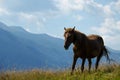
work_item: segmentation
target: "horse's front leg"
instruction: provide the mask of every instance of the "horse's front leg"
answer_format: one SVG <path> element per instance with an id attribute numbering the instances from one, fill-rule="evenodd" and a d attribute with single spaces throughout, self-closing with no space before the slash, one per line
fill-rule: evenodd
<path id="1" fill-rule="evenodd" d="M 76 63 L 76 62 L 78 58 L 78 56 L 77 58 L 74 54 L 73 61 L 71 74 L 72 76 Z"/>
<path id="2" fill-rule="evenodd" d="M 88 57 L 89 67 L 89 73 L 90 71 L 92 62 L 90 57 L 89 59 Z"/>
<path id="3" fill-rule="evenodd" d="M 83 58 L 82 61 L 81 70 L 83 73 L 84 67 L 84 65 L 86 58 Z"/>

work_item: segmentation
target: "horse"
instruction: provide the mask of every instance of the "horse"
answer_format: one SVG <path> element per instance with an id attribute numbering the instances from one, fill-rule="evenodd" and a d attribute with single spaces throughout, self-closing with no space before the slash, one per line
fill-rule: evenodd
<path id="1" fill-rule="evenodd" d="M 75 26 L 74 28 L 64 28 L 65 32 L 64 33 L 65 42 L 64 43 L 64 47 L 67 51 L 69 47 L 73 42 L 73 50 L 74 54 L 73 58 L 72 69 L 71 73 L 72 75 L 76 64 L 77 59 L 80 58 L 82 59 L 81 71 L 83 72 L 84 68 L 85 61 L 87 58 L 89 65 L 89 73 L 90 71 L 92 62 L 91 59 L 97 57 L 96 60 L 95 69 L 97 70 L 99 63 L 100 60 L 103 55 L 105 55 L 108 61 L 109 60 L 110 60 L 108 53 L 108 51 L 105 46 L 104 43 L 103 38 L 101 36 L 93 34 L 91 35 L 86 36 L 85 34 L 77 30 L 75 30 Z"/>

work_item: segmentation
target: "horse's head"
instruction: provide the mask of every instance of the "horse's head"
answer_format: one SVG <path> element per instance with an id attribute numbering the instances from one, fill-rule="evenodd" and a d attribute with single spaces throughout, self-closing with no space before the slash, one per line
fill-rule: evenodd
<path id="1" fill-rule="evenodd" d="M 64 36 L 65 40 L 64 47 L 66 49 L 68 49 L 70 45 L 74 40 L 74 33 L 75 27 L 73 28 L 66 28 L 68 29 L 64 28 L 64 31 L 65 29 Z"/>

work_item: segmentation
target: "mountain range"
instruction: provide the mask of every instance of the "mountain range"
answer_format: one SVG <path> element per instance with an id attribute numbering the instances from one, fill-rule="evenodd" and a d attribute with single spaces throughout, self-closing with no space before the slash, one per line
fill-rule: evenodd
<path id="1" fill-rule="evenodd" d="M 63 46 L 64 44 L 64 40 L 59 38 L 53 37 L 47 34 L 33 34 L 29 32 L 28 32 L 19 26 L 8 26 L 1 22 L 0 23 L 0 69 L 25 69 L 40 68 L 45 69 L 54 68 L 52 69 L 61 68 L 71 67 L 73 54 L 72 49 L 70 49 L 67 51 L 65 51 Z M 117 51 L 110 48 L 108 48 L 111 54 L 110 55 L 111 58 L 116 61 L 120 60 L 120 51 Z"/>
<path id="2" fill-rule="evenodd" d="M 13 68 L 22 69 L 39 68 L 57 68 L 62 67 L 62 68 L 67 66 L 70 65 L 70 58 L 72 57 L 70 53 L 73 51 L 65 51 L 63 46 L 64 42 L 62 39 L 57 38 L 50 36 L 46 34 L 33 34 L 26 31 L 22 28 L 18 26 L 8 26 L 2 23 L 0 23 L 0 60 L 1 68 Z"/>

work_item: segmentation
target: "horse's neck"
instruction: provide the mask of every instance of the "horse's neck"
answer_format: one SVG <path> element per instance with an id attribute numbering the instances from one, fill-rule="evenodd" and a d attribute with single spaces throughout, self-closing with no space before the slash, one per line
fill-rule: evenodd
<path id="1" fill-rule="evenodd" d="M 83 46 L 86 44 L 87 36 L 84 34 L 79 32 L 75 32 L 74 43 L 73 41 L 74 46 L 82 47 Z"/>

